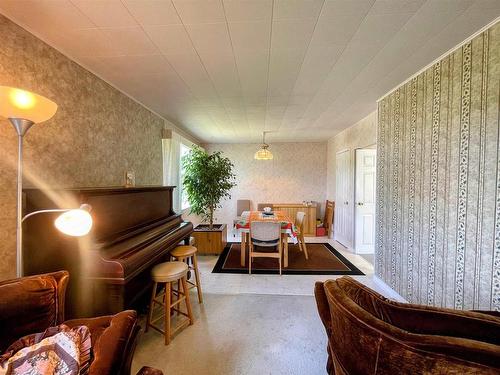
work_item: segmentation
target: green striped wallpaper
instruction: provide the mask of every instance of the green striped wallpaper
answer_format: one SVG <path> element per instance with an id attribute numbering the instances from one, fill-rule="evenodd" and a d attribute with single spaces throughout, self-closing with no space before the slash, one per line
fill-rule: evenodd
<path id="1" fill-rule="evenodd" d="M 500 134 L 499 130 L 500 24 L 497 23 L 379 101 L 378 108 L 378 144 L 376 274 L 410 302 L 462 309 L 500 309 Z"/>

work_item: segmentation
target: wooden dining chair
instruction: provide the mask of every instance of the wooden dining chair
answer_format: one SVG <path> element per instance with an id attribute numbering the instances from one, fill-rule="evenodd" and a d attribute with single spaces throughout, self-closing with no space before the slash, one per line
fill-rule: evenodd
<path id="1" fill-rule="evenodd" d="M 333 223 L 334 217 L 335 203 L 336 202 L 327 200 L 326 203 L 325 210 L 325 214 L 323 224 L 324 225 L 326 234 L 328 238 L 331 238 Z"/>
<path id="2" fill-rule="evenodd" d="M 249 259 L 249 274 L 251 274 L 251 270 L 253 258 L 259 257 L 274 258 L 278 258 L 279 268 L 279 274 L 282 275 L 282 253 L 283 251 L 281 235 L 281 223 L 269 221 L 252 221 L 250 224 Z M 254 246 L 258 246 L 261 248 L 269 249 L 269 251 L 256 251 Z"/>
<path id="3" fill-rule="evenodd" d="M 236 236 L 236 232 L 235 231 L 236 225 L 241 219 L 242 213 L 245 211 L 250 211 L 251 205 L 251 201 L 249 200 L 237 200 L 237 215 L 235 219 L 233 221 L 233 234 L 234 238 Z"/>
<path id="4" fill-rule="evenodd" d="M 298 231 L 297 235 L 299 246 L 299 248 L 302 253 L 303 250 L 306 260 L 308 260 L 308 255 L 307 248 L 304 237 L 304 221 L 306 214 L 305 212 L 300 212 L 300 211 L 296 213 L 295 226 L 296 226 Z"/>

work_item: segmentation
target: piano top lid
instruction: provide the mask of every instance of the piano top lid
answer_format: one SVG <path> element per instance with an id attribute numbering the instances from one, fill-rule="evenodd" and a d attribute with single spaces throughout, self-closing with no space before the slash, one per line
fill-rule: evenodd
<path id="1" fill-rule="evenodd" d="M 27 193 L 35 192 L 52 191 L 61 191 L 79 193 L 86 193 L 109 194 L 134 193 L 161 191 L 172 190 L 177 186 L 167 186 L 151 185 L 149 186 L 140 186 L 128 187 L 120 186 L 98 187 L 70 187 L 66 188 L 62 187 L 58 187 L 46 189 L 30 188 L 23 188 L 23 191 Z"/>
<path id="2" fill-rule="evenodd" d="M 56 207 L 77 207 L 84 202 L 92 207 L 93 226 L 90 235 L 97 241 L 102 241 L 128 230 L 132 230 L 139 226 L 146 226 L 153 222 L 176 215 L 173 209 L 172 199 L 174 186 L 141 186 L 128 188 L 123 187 L 72 188 L 57 190 L 26 189 L 23 210 L 25 214 L 36 211 Z M 51 215 L 45 215 L 39 219 L 45 219 L 48 223 L 54 219 Z"/>

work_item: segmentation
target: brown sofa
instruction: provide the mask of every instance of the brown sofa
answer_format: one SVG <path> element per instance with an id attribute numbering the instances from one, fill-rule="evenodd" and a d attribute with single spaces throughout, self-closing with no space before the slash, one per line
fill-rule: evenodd
<path id="1" fill-rule="evenodd" d="M 401 303 L 391 301 L 349 277 L 345 276 L 336 280 L 315 283 L 315 296 L 320 317 L 326 329 L 328 340 L 328 357 L 327 370 L 329 374 L 500 374 L 500 318 L 497 313 L 487 313 L 464 311 Z"/>
<path id="2" fill-rule="evenodd" d="M 130 368 L 138 337 L 141 330 L 137 323 L 137 312 L 129 310 L 121 312 L 113 316 L 104 316 L 93 318 L 64 321 L 64 309 L 65 293 L 69 277 L 68 271 L 61 271 L 48 274 L 26 277 L 0 282 L 0 353 L 4 352 L 7 347 L 16 340 L 26 335 L 38 332 L 43 332 L 46 328 L 64 323 L 70 327 L 82 325 L 88 326 L 91 333 L 93 359 L 90 368 L 89 375 L 121 375 L 130 374 Z M 138 374 L 162 375 L 161 371 L 145 367 Z"/>

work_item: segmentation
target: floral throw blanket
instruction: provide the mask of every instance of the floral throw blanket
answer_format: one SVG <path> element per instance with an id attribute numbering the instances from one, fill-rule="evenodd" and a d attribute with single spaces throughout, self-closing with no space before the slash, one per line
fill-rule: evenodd
<path id="1" fill-rule="evenodd" d="M 82 326 L 71 328 L 65 325 L 49 328 L 44 332 L 26 336 L 13 343 L 0 358 L 0 375 L 80 375 L 87 374 L 90 365 L 91 349 L 91 338 L 89 330 L 86 326 Z"/>

